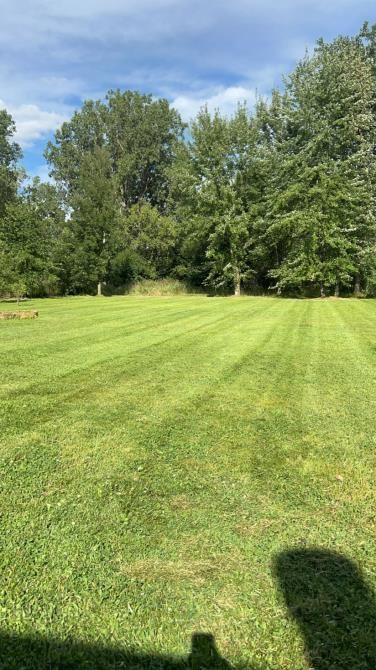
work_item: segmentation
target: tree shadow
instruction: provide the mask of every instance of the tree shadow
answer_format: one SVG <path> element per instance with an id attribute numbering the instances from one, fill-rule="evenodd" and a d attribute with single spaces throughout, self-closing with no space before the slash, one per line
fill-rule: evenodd
<path id="1" fill-rule="evenodd" d="M 68 640 L 64 641 L 40 637 L 23 637 L 1 633 L 0 638 L 0 670 L 180 670 L 234 670 L 232 666 L 221 656 L 217 649 L 214 638 L 211 634 L 203 633 L 194 633 L 192 637 L 190 654 L 185 657 L 177 657 L 159 654 L 151 654 L 125 649 L 119 649 L 97 645 L 89 645 Z"/>
<path id="2" fill-rule="evenodd" d="M 297 622 L 304 638 L 307 659 L 310 670 L 376 670 L 376 602 L 373 594 L 356 565 L 345 557 L 329 551 L 317 549 L 298 549 L 284 552 L 275 559 L 274 570 L 290 614 Z"/>

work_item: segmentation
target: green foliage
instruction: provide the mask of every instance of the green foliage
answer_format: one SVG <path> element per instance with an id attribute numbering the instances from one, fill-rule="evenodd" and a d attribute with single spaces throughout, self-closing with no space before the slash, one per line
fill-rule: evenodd
<path id="1" fill-rule="evenodd" d="M 157 209 L 148 204 L 141 204 L 133 206 L 130 210 L 126 218 L 126 226 L 130 240 L 130 247 L 142 258 L 149 268 L 149 276 L 165 276 L 171 272 L 173 266 L 177 232 L 176 228 L 176 224 L 173 218 L 160 214 Z"/>
<path id="2" fill-rule="evenodd" d="M 45 153 L 51 167 L 51 173 L 65 192 L 66 205 L 70 215 L 62 240 L 60 257 L 68 259 L 63 268 L 61 284 L 70 292 L 93 291 L 97 284 L 107 280 L 110 284 L 125 284 L 142 276 L 150 277 L 163 276 L 172 268 L 175 245 L 175 222 L 166 215 L 169 181 L 168 173 L 183 132 L 183 125 L 176 111 L 170 108 L 166 100 L 155 100 L 150 96 L 134 92 L 110 91 L 105 103 L 87 101 L 79 111 L 56 132 L 54 143 L 50 142 Z"/>
<path id="3" fill-rule="evenodd" d="M 15 132 L 15 125 L 13 119 L 6 111 L 0 109 L 0 218 L 4 213 L 7 203 L 15 198 L 18 181 L 18 174 L 17 165 L 18 161 L 21 157 L 21 150 L 18 144 L 12 140 Z"/>
<path id="4" fill-rule="evenodd" d="M 0 252 L 1 256 L 0 277 L 0 290 L 14 294 L 19 298 L 26 294 L 36 294 L 43 292 L 51 279 L 52 270 L 51 261 L 48 251 L 48 231 L 46 231 L 45 221 L 40 217 L 38 211 L 26 201 L 19 200 L 8 204 L 3 217 L 0 221 Z"/>
<path id="5" fill-rule="evenodd" d="M 86 155 L 90 156 L 97 150 L 106 146 L 120 197 L 125 209 L 143 200 L 164 211 L 168 194 L 168 184 L 167 171 L 173 160 L 177 144 L 181 138 L 184 127 L 177 112 L 163 99 L 154 100 L 152 96 L 130 91 L 109 91 L 105 104 L 98 101 L 86 101 L 80 111 L 75 113 L 70 121 L 64 123 L 55 135 L 55 141 L 48 144 L 46 151 L 46 157 L 51 166 L 51 175 L 65 186 L 69 197 L 79 185 L 82 163 Z"/>
<path id="6" fill-rule="evenodd" d="M 107 109 L 100 101 L 85 101 L 81 110 L 74 113 L 71 120 L 62 124 L 61 128 L 57 129 L 55 135 L 55 142 L 49 142 L 46 148 L 45 155 L 51 169 L 51 175 L 66 191 L 68 202 L 70 194 L 74 193 L 76 185 L 80 178 L 82 158 L 91 153 L 105 144 L 106 120 Z"/>
<path id="7" fill-rule="evenodd" d="M 371 68 L 364 56 L 363 48 L 357 39 L 339 38 L 329 45 L 320 40 L 313 56 L 305 58 L 287 80 L 287 98 L 277 111 L 278 124 L 281 129 L 283 115 L 287 120 L 287 130 L 273 149 L 274 155 L 273 174 L 268 195 L 268 209 L 265 221 L 266 238 L 279 249 L 278 264 L 268 273 L 276 279 L 276 286 L 281 289 L 297 288 L 312 284 L 332 291 L 336 286 L 349 287 L 354 283 L 355 275 L 365 275 L 364 259 L 370 255 L 368 250 L 374 247 L 376 225 L 374 215 L 375 171 L 372 148 L 376 142 L 376 125 L 373 110 L 376 92 Z"/>
<path id="8" fill-rule="evenodd" d="M 204 259 L 205 283 L 216 288 L 224 286 L 231 287 L 239 293 L 241 281 L 252 274 L 252 249 L 254 245 L 253 213 L 261 196 L 260 180 L 254 179 L 254 169 L 258 156 L 258 135 L 256 123 L 250 118 L 246 107 L 240 105 L 233 119 L 222 118 L 218 111 L 212 117 L 206 109 L 201 110 L 192 125 L 191 138 L 186 151 L 179 152 L 174 175 L 173 193 L 179 204 L 176 209 L 177 218 L 188 218 L 190 223 L 182 245 L 183 258 L 193 254 Z"/>
<path id="9" fill-rule="evenodd" d="M 110 91 L 107 96 L 107 129 L 109 146 L 124 207 L 128 208 L 141 202 L 146 202 L 164 212 L 169 191 L 168 170 L 175 156 L 177 144 L 181 140 L 184 127 L 178 114 L 165 99 L 155 99 L 151 96 L 129 91 L 122 93 L 118 91 Z"/>
<path id="10" fill-rule="evenodd" d="M 132 207 L 124 213 L 116 232 L 116 252 L 109 263 L 108 278 L 110 285 L 124 286 L 143 277 L 154 279 L 158 277 L 164 277 L 170 273 L 174 267 L 177 232 L 175 220 L 171 217 L 162 214 L 154 207 L 147 203 L 141 203 Z"/>
<path id="11" fill-rule="evenodd" d="M 106 277 L 110 261 L 116 250 L 115 244 L 120 207 L 117 197 L 108 147 L 95 147 L 91 153 L 85 153 L 81 159 L 80 171 L 71 201 L 73 211 L 69 220 L 66 224 L 74 241 L 75 248 L 73 256 L 71 279 L 72 288 L 76 291 L 86 291 L 91 292 L 96 285 L 104 281 Z"/>

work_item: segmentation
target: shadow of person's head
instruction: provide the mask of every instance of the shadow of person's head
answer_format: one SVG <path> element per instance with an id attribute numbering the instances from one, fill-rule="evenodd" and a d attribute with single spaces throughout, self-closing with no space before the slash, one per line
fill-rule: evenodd
<path id="1" fill-rule="evenodd" d="M 209 633 L 201 633 L 197 632 L 192 635 L 191 644 L 191 652 L 188 658 L 188 666 L 194 670 L 207 670 L 211 669 L 216 670 L 231 670 L 231 666 L 220 654 L 216 646 L 214 636 Z"/>
<path id="2" fill-rule="evenodd" d="M 284 552 L 275 559 L 274 570 L 291 616 L 296 620 L 304 637 L 306 652 L 310 666 L 313 670 L 376 670 L 376 603 L 373 595 L 355 564 L 343 556 L 332 552 L 318 549 L 298 549 Z"/>

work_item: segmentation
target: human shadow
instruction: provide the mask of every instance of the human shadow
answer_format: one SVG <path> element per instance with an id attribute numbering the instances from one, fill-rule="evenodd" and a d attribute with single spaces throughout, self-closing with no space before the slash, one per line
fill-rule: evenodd
<path id="1" fill-rule="evenodd" d="M 343 555 L 315 548 L 290 550 L 278 555 L 274 562 L 274 571 L 290 614 L 297 622 L 304 638 L 307 661 L 311 670 L 376 670 L 376 603 L 374 595 L 366 583 L 358 567 Z"/>
<path id="2" fill-rule="evenodd" d="M 63 641 L 40 637 L 32 637 L 11 635 L 0 633 L 0 670 L 57 670 L 233 670 L 233 666 L 221 656 L 216 646 L 214 638 L 211 634 L 203 633 L 193 633 L 191 643 L 191 651 L 186 657 L 140 652 L 127 649 L 119 649 L 95 644 L 91 645 L 68 640 Z"/>

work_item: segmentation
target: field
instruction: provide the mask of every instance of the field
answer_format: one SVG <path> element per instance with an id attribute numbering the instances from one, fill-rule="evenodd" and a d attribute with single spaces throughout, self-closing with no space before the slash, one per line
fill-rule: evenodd
<path id="1" fill-rule="evenodd" d="M 0 322 L 1 385 L 0 512 L 0 668 L 5 670 L 69 668 L 200 668 L 237 666 L 251 670 L 366 670 L 376 667 L 375 588 L 376 301 L 368 300 L 286 300 L 270 298 L 185 298 L 74 298 L 33 301 L 27 307 L 40 309 L 38 320 Z"/>

